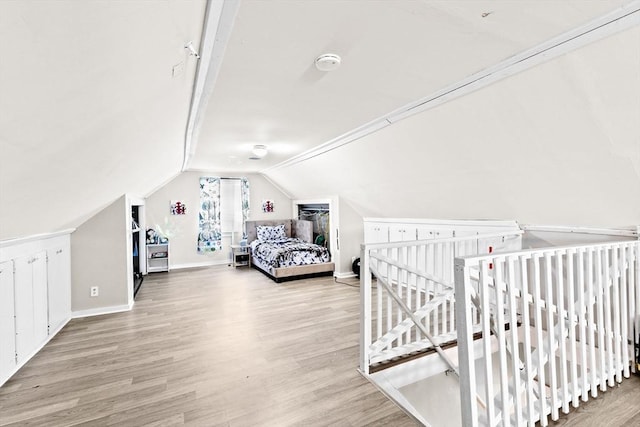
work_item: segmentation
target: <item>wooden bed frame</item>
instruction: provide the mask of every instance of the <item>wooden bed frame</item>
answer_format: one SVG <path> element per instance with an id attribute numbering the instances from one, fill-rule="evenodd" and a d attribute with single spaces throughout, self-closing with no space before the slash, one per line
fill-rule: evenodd
<path id="1" fill-rule="evenodd" d="M 287 280 L 293 280 L 311 277 L 332 275 L 335 269 L 334 262 L 329 262 L 316 264 L 275 268 L 262 266 L 252 260 L 251 266 L 260 271 L 278 283 Z M 313 224 L 311 221 L 291 219 L 285 220 L 276 220 L 246 221 L 247 241 L 248 245 L 257 238 L 256 226 L 274 226 L 284 224 L 287 237 L 299 238 L 306 242 L 313 243 Z"/>

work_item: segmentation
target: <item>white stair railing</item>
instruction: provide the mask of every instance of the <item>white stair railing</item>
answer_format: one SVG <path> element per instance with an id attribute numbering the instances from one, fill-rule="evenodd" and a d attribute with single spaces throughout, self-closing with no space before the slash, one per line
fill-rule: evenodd
<path id="1" fill-rule="evenodd" d="M 430 350 L 440 352 L 440 345 L 456 341 L 454 286 L 454 257 L 517 249 L 521 248 L 521 231 L 513 230 L 508 232 L 479 234 L 471 236 L 429 240 L 363 245 L 361 256 L 361 370 L 368 375 L 371 368 L 398 359 Z"/>
<path id="2" fill-rule="evenodd" d="M 633 343 L 640 318 L 640 261 L 640 241 L 625 242 L 534 250 L 455 259 L 456 316 L 458 321 L 458 347 L 463 426 L 488 425 L 548 425 L 548 418 L 558 420 L 560 409 L 565 414 L 573 407 L 622 381 L 636 368 L 634 364 Z M 473 343 L 478 317 L 483 339 L 481 350 L 476 353 Z M 477 404 L 478 397 L 487 403 L 481 407 Z M 483 369 L 476 371 L 477 358 Z M 499 369 L 494 382 L 493 368 Z"/>

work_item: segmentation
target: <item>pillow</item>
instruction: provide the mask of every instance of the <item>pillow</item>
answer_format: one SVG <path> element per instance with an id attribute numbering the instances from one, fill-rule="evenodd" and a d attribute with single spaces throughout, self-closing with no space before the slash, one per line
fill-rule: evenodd
<path id="1" fill-rule="evenodd" d="M 262 241 L 277 240 L 287 237 L 285 228 L 284 224 L 274 226 L 256 226 L 256 233 L 258 240 Z"/>

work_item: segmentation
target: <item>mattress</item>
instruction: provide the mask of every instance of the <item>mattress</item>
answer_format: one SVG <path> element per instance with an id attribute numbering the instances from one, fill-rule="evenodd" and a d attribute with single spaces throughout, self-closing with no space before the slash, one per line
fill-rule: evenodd
<path id="1" fill-rule="evenodd" d="M 314 244 L 305 242 L 297 238 L 282 238 L 274 240 L 254 240 L 251 244 L 252 258 L 258 260 L 261 265 L 275 268 L 297 266 L 325 263 L 330 261 L 330 254 L 327 248 Z"/>

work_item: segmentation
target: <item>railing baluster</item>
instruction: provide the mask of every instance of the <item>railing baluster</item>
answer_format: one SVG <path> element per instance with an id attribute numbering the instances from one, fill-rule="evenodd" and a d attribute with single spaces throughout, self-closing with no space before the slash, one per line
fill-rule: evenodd
<path id="1" fill-rule="evenodd" d="M 393 307 L 392 298 L 390 294 L 385 291 L 387 298 L 387 318 L 386 316 L 387 324 L 387 331 L 391 330 L 393 326 Z M 383 264 L 385 270 L 387 279 L 392 287 L 392 282 L 393 272 L 391 267 L 386 263 Z M 387 349 L 391 349 L 393 345 L 390 341 Z M 385 250 L 385 256 L 389 256 L 389 250 Z"/>
<path id="2" fill-rule="evenodd" d="M 484 364 L 484 376 L 487 420 L 489 421 L 489 426 L 493 426 L 495 418 L 495 406 L 493 398 L 494 394 L 493 383 L 492 351 L 491 338 L 491 297 L 489 285 L 490 279 L 488 272 L 488 261 L 480 261 L 480 271 L 479 275 L 480 279 L 479 285 L 480 299 L 482 309 L 480 311 L 483 341 L 482 346 L 483 351 L 482 356 Z M 471 347 L 474 344 L 470 343 Z"/>
<path id="3" fill-rule="evenodd" d="M 620 282 L 622 274 L 620 273 L 619 258 L 619 249 L 612 246 L 611 251 L 612 286 L 611 296 L 613 304 L 613 344 L 613 361 L 615 378 L 615 382 L 620 383 L 622 380 L 622 370 L 623 372 L 621 356 L 622 348 L 621 338 L 620 293 Z"/>
<path id="4" fill-rule="evenodd" d="M 504 299 L 505 293 L 503 289 L 505 286 L 503 272 L 503 265 L 501 261 L 495 260 L 494 265 L 494 287 L 493 287 L 495 298 L 496 321 L 495 328 L 497 333 L 498 351 L 500 387 L 502 408 L 497 408 L 501 411 L 503 427 L 508 427 L 510 419 L 509 402 L 508 366 L 507 353 L 507 343 L 505 329 L 505 312 Z M 489 306 L 482 306 L 486 310 Z M 492 398 L 488 395 L 488 399 Z"/>
<path id="5" fill-rule="evenodd" d="M 628 312 L 629 330 L 633 333 L 635 328 L 635 334 L 630 342 L 634 343 L 640 333 L 640 285 L 637 285 L 636 281 L 640 281 L 640 243 L 636 243 L 629 249 L 629 287 L 631 290 L 629 293 L 629 314 Z M 634 363 L 631 370 L 633 372 L 637 372 L 636 364 Z M 636 286 L 632 286 L 635 282 Z"/>
<path id="6" fill-rule="evenodd" d="M 604 316 L 604 295 L 603 260 L 603 249 L 596 249 L 596 282 L 597 296 L 596 300 L 597 320 L 598 347 L 599 363 L 599 370 L 600 390 L 604 392 L 606 389 L 606 380 L 607 376 L 606 367 L 606 358 L 605 335 L 606 334 Z"/>
<path id="7" fill-rule="evenodd" d="M 597 376 L 596 339 L 595 335 L 596 331 L 595 318 L 594 320 L 597 301 L 597 287 L 594 278 L 594 258 L 596 254 L 593 248 L 589 248 L 586 253 L 587 257 L 587 321 L 588 329 L 589 351 L 589 367 L 591 376 L 590 387 L 592 397 L 596 398 L 598 394 L 597 387 Z"/>
<path id="8" fill-rule="evenodd" d="M 569 349 L 571 392 L 572 407 L 578 407 L 579 403 L 579 389 L 577 367 L 578 362 L 577 355 L 577 348 L 576 329 L 578 322 L 578 314 L 575 307 L 575 290 L 576 286 L 574 274 L 574 264 L 575 260 L 574 255 L 574 250 L 568 250 L 566 257 L 567 279 L 566 285 L 567 291 L 567 322 L 569 330 Z"/>
<path id="9" fill-rule="evenodd" d="M 604 307 L 605 329 L 604 335 L 605 341 L 605 354 L 606 362 L 607 382 L 609 387 L 612 387 L 615 383 L 614 374 L 614 354 L 613 337 L 612 314 L 611 300 L 612 286 L 612 272 L 609 263 L 609 248 L 605 248 L 602 250 L 603 260 L 603 285 Z"/>
<path id="10" fill-rule="evenodd" d="M 628 275 L 628 266 L 627 262 L 629 246 L 622 246 L 619 253 L 620 265 L 619 263 L 620 277 L 620 310 L 621 334 L 620 338 L 621 344 L 621 351 L 622 375 L 627 379 L 630 375 L 629 364 L 628 362 L 631 358 L 629 352 L 629 347 L 628 342 L 629 338 L 628 329 L 628 292 L 629 292 L 627 279 Z"/>
<path id="11" fill-rule="evenodd" d="M 523 419 L 522 406 L 520 397 L 522 393 L 522 383 L 521 362 L 519 354 L 519 339 L 518 314 L 518 306 L 516 296 L 521 286 L 517 286 L 516 277 L 516 257 L 512 256 L 505 259 L 507 276 L 506 285 L 506 289 L 508 300 L 508 304 L 509 324 L 510 324 L 512 379 L 514 394 L 513 398 L 514 404 L 514 412 L 516 423 L 520 425 Z M 504 419 L 509 419 L 509 411 L 506 412 Z M 522 293 L 522 298 L 526 298 L 526 294 Z"/>
<path id="12" fill-rule="evenodd" d="M 536 349 L 538 353 L 537 361 L 538 387 L 539 402 L 538 409 L 541 417 L 540 424 L 544 427 L 548 425 L 547 414 L 546 384 L 545 379 L 545 358 L 546 356 L 544 348 L 542 313 L 541 289 L 542 285 L 541 281 L 540 260 L 541 255 L 534 254 L 532 260 L 533 260 L 534 272 L 533 288 L 534 294 L 535 317 Z"/>
<path id="13" fill-rule="evenodd" d="M 532 297 L 532 304 L 529 303 L 529 299 L 528 260 L 525 256 L 519 256 L 520 266 L 520 278 L 522 291 L 522 295 L 520 300 L 521 305 L 523 340 L 524 366 L 526 378 L 525 386 L 526 394 L 526 404 L 525 409 L 527 417 L 527 421 L 530 426 L 533 426 L 537 420 L 534 416 L 535 401 L 534 392 L 534 377 L 533 372 L 534 370 L 532 357 L 531 328 L 531 317 L 530 308 L 536 301 Z"/>
<path id="14" fill-rule="evenodd" d="M 377 303 L 376 334 L 376 339 L 380 339 L 382 336 L 382 330 L 384 313 L 383 308 L 383 293 L 379 283 L 376 280 L 376 297 Z M 368 280 L 371 281 L 371 274 L 368 269 L 361 268 L 361 276 L 369 276 Z"/>
<path id="15" fill-rule="evenodd" d="M 580 346 L 580 366 L 581 388 L 581 396 L 583 401 L 588 401 L 588 378 L 587 335 L 586 329 L 587 327 L 585 295 L 587 291 L 587 287 L 585 284 L 585 276 L 584 249 L 578 249 L 577 256 L 577 283 L 578 303 L 578 322 Z"/>
<path id="16" fill-rule="evenodd" d="M 562 396 L 562 409 L 563 413 L 569 413 L 569 408 L 570 394 L 568 386 L 568 378 L 566 365 L 567 361 L 566 340 L 565 335 L 568 335 L 568 328 L 571 329 L 571 317 L 565 312 L 564 305 L 564 288 L 565 286 L 563 278 L 564 271 L 563 260 L 563 255 L 559 250 L 555 255 L 556 283 L 555 282 L 556 292 L 557 322 L 557 332 L 557 336 L 559 352 L 559 370 L 560 384 Z"/>
<path id="17" fill-rule="evenodd" d="M 547 334 L 548 356 L 549 378 L 549 382 L 551 401 L 551 417 L 555 422 L 559 417 L 559 410 L 556 361 L 556 341 L 554 319 L 553 289 L 554 285 L 553 280 L 553 267 L 552 263 L 551 252 L 547 251 L 544 255 L 545 279 L 546 322 Z"/>

